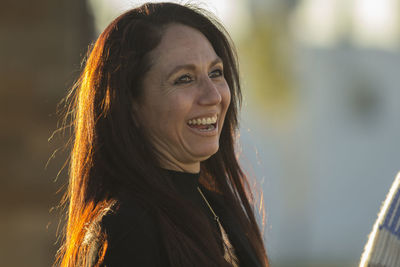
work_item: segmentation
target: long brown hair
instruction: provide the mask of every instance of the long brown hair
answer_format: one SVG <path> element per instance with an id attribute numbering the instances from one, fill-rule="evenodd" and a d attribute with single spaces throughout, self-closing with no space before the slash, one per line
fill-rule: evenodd
<path id="1" fill-rule="evenodd" d="M 210 190 L 223 195 L 262 266 L 269 266 L 261 234 L 255 218 L 252 204 L 254 199 L 247 179 L 238 163 L 235 153 L 235 144 L 238 127 L 238 111 L 241 101 L 241 94 L 236 53 L 230 38 L 220 23 L 204 10 L 191 6 L 186 6 L 170 3 L 156 3 L 143 5 L 119 16 L 106 28 L 89 51 L 85 66 L 78 80 L 66 98 L 66 112 L 73 124 L 72 148 L 69 172 L 69 186 L 60 204 L 68 209 L 67 222 L 64 233 L 63 243 L 57 255 L 56 265 L 67 266 L 84 266 L 88 264 L 88 257 L 90 250 L 88 232 L 98 234 L 98 266 L 107 249 L 107 238 L 98 226 L 98 222 L 113 207 L 118 204 L 118 199 L 126 193 L 145 206 L 158 221 L 163 238 L 163 244 L 171 266 L 225 266 L 219 251 L 217 239 L 203 228 L 207 219 L 196 214 L 183 200 L 179 198 L 173 188 L 163 177 L 154 149 L 139 126 L 135 125 L 133 104 L 141 95 L 143 77 L 150 68 L 149 54 L 160 42 L 165 27 L 173 22 L 183 24 L 199 30 L 211 43 L 216 53 L 223 61 L 225 78 L 230 88 L 231 100 L 220 137 L 219 151 L 201 164 L 201 173 L 200 182 Z"/>

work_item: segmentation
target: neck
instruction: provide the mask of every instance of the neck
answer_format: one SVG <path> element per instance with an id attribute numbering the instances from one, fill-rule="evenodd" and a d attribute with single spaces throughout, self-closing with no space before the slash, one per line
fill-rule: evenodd
<path id="1" fill-rule="evenodd" d="M 161 140 L 154 140 L 159 141 L 154 143 L 155 152 L 160 164 L 160 167 L 169 170 L 192 173 L 200 173 L 200 161 L 207 159 L 209 157 L 202 158 L 190 156 L 188 159 L 186 156 L 186 162 L 183 162 L 176 157 L 174 157 L 173 153 L 168 152 L 171 148 L 165 146 Z"/>
<path id="2" fill-rule="evenodd" d="M 200 162 L 188 163 L 187 164 L 176 162 L 168 161 L 164 161 L 162 162 L 161 163 L 161 168 L 173 171 L 184 172 L 195 173 L 199 173 L 200 171 Z"/>
<path id="3" fill-rule="evenodd" d="M 161 166 L 163 168 L 169 170 L 177 171 L 182 172 L 195 173 L 199 173 L 200 171 L 200 162 L 198 162 L 190 164 L 181 164 L 169 162 L 170 163 L 162 163 Z"/>

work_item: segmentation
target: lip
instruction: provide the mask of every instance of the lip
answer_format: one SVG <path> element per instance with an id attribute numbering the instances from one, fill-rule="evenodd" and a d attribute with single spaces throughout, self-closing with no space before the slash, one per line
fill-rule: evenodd
<path id="1" fill-rule="evenodd" d="M 207 131 L 203 132 L 195 128 L 190 127 L 187 123 L 186 125 L 190 131 L 197 135 L 204 137 L 211 137 L 217 135 L 218 135 L 219 125 L 218 119 L 217 122 L 215 124 L 215 128 L 211 131 Z"/>

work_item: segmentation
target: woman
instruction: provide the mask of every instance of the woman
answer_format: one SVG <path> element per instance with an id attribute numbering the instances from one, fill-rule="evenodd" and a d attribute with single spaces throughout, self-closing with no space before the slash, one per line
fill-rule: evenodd
<path id="1" fill-rule="evenodd" d="M 236 159 L 234 149 L 237 126 L 237 111 L 241 96 L 236 57 L 232 46 L 222 26 L 199 9 L 170 3 L 146 4 L 127 12 L 115 19 L 102 33 L 91 50 L 82 74 L 68 98 L 70 102 L 68 114 L 72 114 L 74 129 L 73 149 L 71 154 L 69 187 L 63 202 L 70 204 L 64 244 L 59 251 L 57 265 L 66 266 L 269 266 L 262 238 L 251 207 L 252 195 L 245 177 Z"/>

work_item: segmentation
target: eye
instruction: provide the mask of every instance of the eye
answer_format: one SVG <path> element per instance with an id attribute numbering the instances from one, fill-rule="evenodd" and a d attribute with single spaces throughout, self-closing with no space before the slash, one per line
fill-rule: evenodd
<path id="1" fill-rule="evenodd" d="M 185 74 L 176 79 L 174 83 L 175 85 L 184 84 L 190 83 L 192 80 L 193 82 L 193 80 L 190 74 Z"/>
<path id="2" fill-rule="evenodd" d="M 212 71 L 209 76 L 211 78 L 215 78 L 223 76 L 223 72 L 222 69 L 217 69 L 213 71 Z"/>

